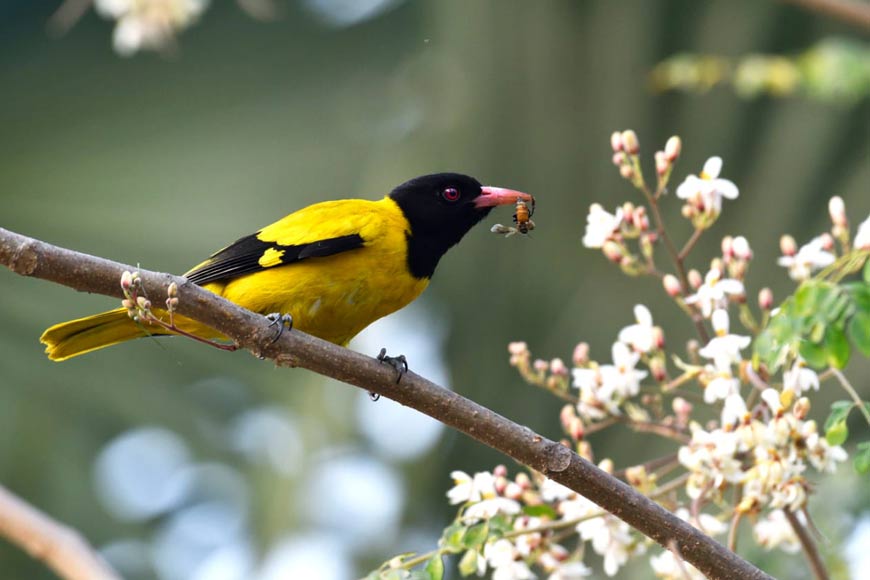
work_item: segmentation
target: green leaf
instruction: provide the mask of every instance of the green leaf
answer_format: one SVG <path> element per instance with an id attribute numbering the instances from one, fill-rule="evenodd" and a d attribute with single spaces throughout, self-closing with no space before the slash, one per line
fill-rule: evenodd
<path id="1" fill-rule="evenodd" d="M 483 522 L 468 528 L 462 540 L 463 547 L 468 548 L 481 549 L 489 533 L 489 527 L 488 522 Z"/>
<path id="2" fill-rule="evenodd" d="M 444 566 L 442 557 L 439 555 L 434 555 L 427 563 L 424 569 L 428 574 L 431 580 L 442 580 L 444 575 Z"/>
<path id="3" fill-rule="evenodd" d="M 854 313 L 850 320 L 848 328 L 849 337 L 859 351 L 866 357 L 870 357 L 870 312 L 859 310 Z M 870 259 L 867 263 L 870 264 Z"/>
<path id="4" fill-rule="evenodd" d="M 832 366 L 841 369 L 845 367 L 849 360 L 851 348 L 845 333 L 841 327 L 831 325 L 827 327 L 824 338 L 824 346 L 826 353 L 826 361 Z"/>
<path id="5" fill-rule="evenodd" d="M 800 354 L 806 361 L 809 366 L 816 369 L 821 369 L 827 367 L 827 357 L 825 348 L 821 345 L 813 343 L 808 340 L 802 340 L 799 349 Z"/>
<path id="6" fill-rule="evenodd" d="M 476 574 L 477 570 L 478 553 L 477 550 L 472 549 L 466 552 L 461 559 L 458 567 L 460 574 L 464 577 Z"/>
<path id="7" fill-rule="evenodd" d="M 856 452 L 853 458 L 853 466 L 856 472 L 863 474 L 870 472 L 870 442 L 862 442 L 857 445 Z"/>
<path id="8" fill-rule="evenodd" d="M 870 259 L 869 259 L 865 261 L 865 262 L 863 270 L 863 280 L 869 284 L 870 284 Z"/>
<path id="9" fill-rule="evenodd" d="M 433 580 L 432 576 L 424 569 L 418 569 L 416 570 L 412 570 L 402 577 L 396 580 Z"/>
<path id="10" fill-rule="evenodd" d="M 842 422 L 846 420 L 854 404 L 852 401 L 844 400 L 836 401 L 831 404 L 831 411 L 824 425 L 824 429 L 826 432 L 832 428 L 834 424 Z"/>
<path id="11" fill-rule="evenodd" d="M 522 510 L 524 514 L 533 517 L 546 517 L 554 520 L 558 518 L 558 514 L 554 508 L 546 504 L 533 505 L 535 506 L 529 505 L 523 506 Z"/>
<path id="12" fill-rule="evenodd" d="M 826 431 L 825 436 L 828 443 L 832 446 L 842 445 L 848 438 L 849 433 L 845 419 L 833 425 L 830 429 Z"/>
<path id="13" fill-rule="evenodd" d="M 462 551 L 463 545 L 462 541 L 467 528 L 459 521 L 455 521 L 447 528 L 445 530 L 443 534 L 444 547 L 455 553 Z"/>

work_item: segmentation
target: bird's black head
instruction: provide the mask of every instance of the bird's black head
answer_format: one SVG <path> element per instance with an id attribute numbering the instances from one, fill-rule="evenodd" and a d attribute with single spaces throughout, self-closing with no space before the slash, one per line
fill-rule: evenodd
<path id="1" fill-rule="evenodd" d="M 455 173 L 440 173 L 415 178 L 395 188 L 389 196 L 399 205 L 409 223 L 411 231 L 408 237 L 408 257 L 409 267 L 413 275 L 419 278 L 430 278 L 439 260 L 449 248 L 458 243 L 465 234 L 485 217 L 497 205 L 514 204 L 518 199 L 531 200 L 531 195 L 495 187 L 482 186 L 475 178 Z"/>

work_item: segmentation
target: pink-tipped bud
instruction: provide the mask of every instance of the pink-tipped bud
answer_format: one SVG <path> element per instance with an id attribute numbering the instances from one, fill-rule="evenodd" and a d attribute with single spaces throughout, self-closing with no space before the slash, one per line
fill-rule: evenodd
<path id="1" fill-rule="evenodd" d="M 526 342 L 520 341 L 509 342 L 508 350 L 511 355 L 520 356 L 528 354 L 529 350 Z"/>
<path id="2" fill-rule="evenodd" d="M 531 481 L 528 475 L 524 472 L 520 472 L 516 475 L 515 480 L 516 484 L 520 486 L 524 490 L 529 490 L 532 486 Z"/>
<path id="3" fill-rule="evenodd" d="M 625 165 L 621 165 L 619 169 L 620 175 L 625 179 L 630 180 L 635 176 L 635 172 L 632 166 L 627 164 Z"/>
<path id="4" fill-rule="evenodd" d="M 496 494 L 500 496 L 503 496 L 508 485 L 508 480 L 503 476 L 495 476 L 494 486 Z"/>
<path id="5" fill-rule="evenodd" d="M 759 291 L 758 301 L 759 307 L 763 310 L 768 311 L 773 308 L 774 301 L 774 297 L 771 288 L 765 287 Z"/>
<path id="6" fill-rule="evenodd" d="M 577 414 L 574 405 L 570 404 L 565 404 L 560 412 L 560 422 L 563 428 L 567 431 L 573 419 L 577 418 Z"/>
<path id="7" fill-rule="evenodd" d="M 651 373 L 653 377 L 656 381 L 662 382 L 667 378 L 667 374 L 664 362 L 659 358 L 654 358 L 650 361 L 649 368 Z"/>
<path id="8" fill-rule="evenodd" d="M 549 368 L 549 363 L 542 359 L 536 359 L 533 364 L 533 369 L 539 373 L 546 373 Z"/>
<path id="9" fill-rule="evenodd" d="M 174 311 L 177 307 L 179 303 L 179 299 L 174 297 L 170 297 L 172 298 L 167 298 L 165 302 L 167 307 L 170 311 Z"/>
<path id="10" fill-rule="evenodd" d="M 609 474 L 612 474 L 614 470 L 614 462 L 609 458 L 604 458 L 598 465 L 599 468 Z"/>
<path id="11" fill-rule="evenodd" d="M 635 216 L 635 206 L 630 202 L 625 202 L 622 207 L 624 221 L 629 225 L 633 225 Z"/>
<path id="12" fill-rule="evenodd" d="M 504 490 L 503 496 L 509 499 L 515 500 L 519 500 L 523 494 L 523 490 L 521 486 L 514 482 L 508 482 Z"/>
<path id="13" fill-rule="evenodd" d="M 723 257 L 726 262 L 730 261 L 734 257 L 733 242 L 733 238 L 730 236 L 725 236 L 722 240 L 721 245 L 721 249 Z"/>
<path id="14" fill-rule="evenodd" d="M 822 240 L 822 248 L 827 251 L 830 251 L 834 249 L 834 240 L 832 236 L 828 233 L 824 233 L 820 236 Z"/>
<path id="15" fill-rule="evenodd" d="M 658 175 L 663 175 L 669 171 L 671 162 L 663 151 L 657 151 L 654 155 L 656 170 Z"/>
<path id="16" fill-rule="evenodd" d="M 622 132 L 621 137 L 624 150 L 630 155 L 636 155 L 639 151 L 639 142 L 636 133 L 632 130 L 629 129 Z"/>
<path id="17" fill-rule="evenodd" d="M 652 335 L 653 343 L 654 347 L 658 350 L 663 350 L 666 344 L 664 335 L 663 330 L 660 326 L 654 326 L 652 330 Z"/>
<path id="18" fill-rule="evenodd" d="M 576 345 L 572 356 L 572 360 L 575 366 L 582 366 L 589 362 L 589 346 L 587 342 L 581 342 Z"/>
<path id="19" fill-rule="evenodd" d="M 666 143 L 664 151 L 666 158 L 672 163 L 680 156 L 682 144 L 679 136 L 671 136 Z"/>
<path id="20" fill-rule="evenodd" d="M 612 158 L 612 162 L 615 166 L 619 167 L 624 164 L 627 160 L 627 155 L 623 152 L 618 152 L 613 154 Z"/>
<path id="21" fill-rule="evenodd" d="M 178 293 L 178 288 L 177 283 L 173 282 L 168 286 L 167 291 L 167 295 L 169 298 L 173 298 L 177 297 Z"/>
<path id="22" fill-rule="evenodd" d="M 682 426 L 687 425 L 694 406 L 689 402 L 681 397 L 676 397 L 672 402 L 672 409 L 677 419 L 678 424 Z"/>
<path id="23" fill-rule="evenodd" d="M 666 274 L 663 278 L 663 286 L 667 294 L 672 297 L 676 297 L 682 294 L 682 287 L 678 279 L 674 275 L 670 274 Z"/>
<path id="24" fill-rule="evenodd" d="M 811 406 L 809 399 L 806 397 L 800 397 L 795 403 L 793 409 L 793 413 L 796 418 L 800 420 L 804 419 L 808 416 Z"/>
<path id="25" fill-rule="evenodd" d="M 833 224 L 840 227 L 848 227 L 848 220 L 846 214 L 844 200 L 839 196 L 835 196 L 830 199 L 828 207 L 830 216 Z"/>
<path id="26" fill-rule="evenodd" d="M 553 375 L 560 376 L 568 376 L 568 369 L 567 367 L 561 358 L 555 358 L 550 361 L 550 371 Z"/>
<path id="27" fill-rule="evenodd" d="M 122 289 L 127 290 L 131 289 L 132 283 L 132 273 L 128 271 L 123 271 L 120 282 Z"/>
<path id="28" fill-rule="evenodd" d="M 583 422 L 579 417 L 574 417 L 569 423 L 568 427 L 567 432 L 574 441 L 578 441 L 582 440 L 585 434 L 585 430 Z"/>
<path id="29" fill-rule="evenodd" d="M 496 477 L 507 477 L 508 471 L 505 465 L 499 463 L 493 470 L 493 475 Z"/>
<path id="30" fill-rule="evenodd" d="M 122 306 L 128 310 L 132 310 L 135 309 L 135 303 L 131 300 L 127 299 L 123 299 L 125 300 L 122 300 Z"/>
<path id="31" fill-rule="evenodd" d="M 583 439 L 583 440 L 578 441 L 576 448 L 576 453 L 588 461 L 593 462 L 594 460 L 594 454 L 591 445 L 587 440 Z"/>
<path id="32" fill-rule="evenodd" d="M 618 130 L 612 133 L 610 141 L 612 149 L 615 153 L 623 152 L 624 146 L 622 135 Z"/>
<path id="33" fill-rule="evenodd" d="M 785 256 L 794 256 L 797 251 L 797 245 L 794 238 L 789 235 L 783 235 L 780 239 L 780 249 L 781 253 Z"/>
<path id="34" fill-rule="evenodd" d="M 733 253 L 736 258 L 743 261 L 748 261 L 752 259 L 753 253 L 750 247 L 747 239 L 743 236 L 738 236 L 733 239 L 732 248 Z"/>
<path id="35" fill-rule="evenodd" d="M 151 302 L 143 296 L 139 296 L 137 299 L 137 307 L 142 310 L 149 310 L 151 307 Z"/>
<path id="36" fill-rule="evenodd" d="M 607 240 L 602 247 L 602 251 L 606 258 L 611 261 L 617 263 L 621 262 L 624 255 L 623 249 L 621 245 L 611 240 Z"/>
<path id="37" fill-rule="evenodd" d="M 690 269 L 687 275 L 688 281 L 692 289 L 697 290 L 703 283 L 703 278 L 699 271 L 695 269 Z"/>
<path id="38" fill-rule="evenodd" d="M 690 219 L 695 216 L 695 210 L 693 206 L 687 203 L 681 207 L 681 215 L 686 219 Z"/>

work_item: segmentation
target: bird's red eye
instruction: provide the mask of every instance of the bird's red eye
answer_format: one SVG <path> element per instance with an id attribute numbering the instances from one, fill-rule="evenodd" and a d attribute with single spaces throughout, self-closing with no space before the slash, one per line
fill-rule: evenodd
<path id="1" fill-rule="evenodd" d="M 457 201 L 460 197 L 460 192 L 455 188 L 447 188 L 442 191 L 442 196 L 446 201 L 453 202 Z"/>

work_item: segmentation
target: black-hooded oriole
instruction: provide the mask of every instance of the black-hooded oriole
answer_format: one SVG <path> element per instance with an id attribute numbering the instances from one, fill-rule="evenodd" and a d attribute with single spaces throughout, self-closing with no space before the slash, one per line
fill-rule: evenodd
<path id="1" fill-rule="evenodd" d="M 473 178 L 451 172 L 418 177 L 399 186 L 380 201 L 352 199 L 318 203 L 296 211 L 251 235 L 239 239 L 187 272 L 187 279 L 243 307 L 262 314 L 280 313 L 292 315 L 294 327 L 342 346 L 372 322 L 407 305 L 424 291 L 441 257 L 496 206 L 516 203 L 518 199 L 532 200 L 528 194 L 501 188 L 483 186 Z M 50 359 L 59 361 L 131 339 L 150 335 L 173 334 L 155 325 L 144 326 L 133 321 L 123 307 L 111 311 L 51 326 L 40 338 Z M 205 338 L 224 338 L 213 330 L 188 318 L 174 317 L 178 328 Z"/>

